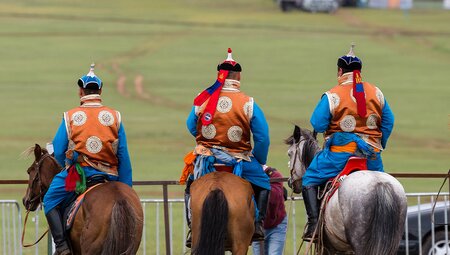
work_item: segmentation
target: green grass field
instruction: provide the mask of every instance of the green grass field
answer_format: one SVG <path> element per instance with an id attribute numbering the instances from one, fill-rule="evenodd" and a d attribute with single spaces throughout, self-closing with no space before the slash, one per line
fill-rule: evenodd
<path id="1" fill-rule="evenodd" d="M 364 61 L 363 78 L 381 88 L 396 117 L 395 129 L 383 155 L 385 168 L 389 172 L 446 173 L 450 167 L 450 70 L 450 12 L 436 9 L 414 9 L 408 12 L 395 10 L 342 9 L 333 15 L 298 12 L 281 13 L 272 0 L 221 1 L 199 0 L 106 1 L 4 0 L 0 3 L 0 103 L 2 124 L 0 130 L 0 179 L 27 179 L 26 170 L 32 159 L 21 159 L 20 153 L 36 143 L 43 145 L 52 140 L 64 112 L 78 104 L 76 80 L 87 72 L 91 61 L 97 64 L 96 72 L 105 82 L 103 94 L 104 103 L 121 111 L 127 134 L 135 180 L 177 180 L 183 165 L 182 158 L 194 145 L 194 141 L 186 129 L 185 121 L 194 97 L 214 81 L 216 64 L 226 58 L 226 48 L 233 48 L 235 59 L 243 65 L 242 90 L 253 96 L 266 115 L 270 126 L 271 144 L 268 163 L 288 176 L 286 148 L 282 140 L 291 134 L 294 123 L 310 128 L 309 118 L 322 93 L 336 84 L 336 61 L 339 56 L 346 54 L 351 42 L 357 42 L 356 53 Z M 442 180 L 401 179 L 407 192 L 437 191 Z M 1 198 L 18 198 L 24 194 L 24 186 L 0 186 Z M 142 198 L 161 197 L 160 188 L 136 187 Z M 182 187 L 170 187 L 171 197 L 181 197 Z M 142 91 L 136 89 L 134 81 L 139 76 L 143 76 Z M 124 86 L 119 88 L 116 84 L 124 79 Z"/>

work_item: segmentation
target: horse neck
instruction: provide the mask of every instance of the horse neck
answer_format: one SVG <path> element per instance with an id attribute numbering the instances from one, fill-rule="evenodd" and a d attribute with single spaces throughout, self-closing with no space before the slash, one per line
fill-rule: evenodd
<path id="1" fill-rule="evenodd" d="M 40 171 L 42 184 L 45 189 L 48 189 L 49 186 L 54 177 L 55 176 L 61 171 L 60 167 L 52 156 L 47 157 L 42 164 Z"/>
<path id="2" fill-rule="evenodd" d="M 317 140 L 312 138 L 311 138 L 307 140 L 304 145 L 304 149 L 303 153 L 305 153 L 304 157 L 304 161 L 302 161 L 305 166 L 305 168 L 308 168 L 314 157 L 317 153 L 321 150 Z"/>

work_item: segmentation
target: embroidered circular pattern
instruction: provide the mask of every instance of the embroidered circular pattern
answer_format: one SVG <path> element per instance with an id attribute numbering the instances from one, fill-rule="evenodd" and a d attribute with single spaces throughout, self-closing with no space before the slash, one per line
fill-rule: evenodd
<path id="1" fill-rule="evenodd" d="M 336 93 L 331 93 L 330 96 L 330 103 L 331 103 L 330 107 L 331 111 L 333 111 L 338 107 L 340 102 L 340 98 L 338 94 Z"/>
<path id="2" fill-rule="evenodd" d="M 207 139 L 213 139 L 215 137 L 216 133 L 216 129 L 214 125 L 212 124 L 207 125 L 209 126 L 202 126 L 202 136 L 206 138 Z"/>
<path id="3" fill-rule="evenodd" d="M 113 125 L 114 121 L 114 116 L 108 111 L 104 111 L 106 110 L 102 111 L 98 114 L 98 119 L 102 125 L 107 126 L 109 126 Z"/>
<path id="4" fill-rule="evenodd" d="M 377 127 L 377 122 L 378 118 L 376 114 L 371 114 L 367 119 L 366 124 L 369 129 L 376 129 Z"/>
<path id="5" fill-rule="evenodd" d="M 223 96 L 221 96 L 218 101 L 217 106 L 217 111 L 221 112 L 222 113 L 226 113 L 230 111 L 232 106 L 232 101 L 229 97 Z"/>
<path id="6" fill-rule="evenodd" d="M 73 125 L 78 126 L 80 126 L 84 124 L 87 120 L 87 116 L 85 112 L 82 111 L 78 111 L 74 113 L 71 118 L 72 120 Z"/>
<path id="7" fill-rule="evenodd" d="M 233 142 L 237 142 L 241 141 L 242 135 L 243 132 L 241 127 L 237 126 L 233 126 L 228 130 L 227 135 L 229 140 Z"/>
<path id="8" fill-rule="evenodd" d="M 250 100 L 249 102 L 245 103 L 243 107 L 244 113 L 245 113 L 247 117 L 252 118 L 253 114 L 253 104 Z"/>
<path id="9" fill-rule="evenodd" d="M 86 142 L 86 149 L 91 153 L 95 154 L 101 151 L 102 147 L 102 143 L 100 139 L 99 138 L 95 136 L 92 136 L 88 138 Z"/>
<path id="10" fill-rule="evenodd" d="M 356 125 L 356 121 L 354 117 L 350 115 L 346 115 L 340 122 L 340 126 L 343 131 L 347 132 L 351 132 L 355 129 Z"/>

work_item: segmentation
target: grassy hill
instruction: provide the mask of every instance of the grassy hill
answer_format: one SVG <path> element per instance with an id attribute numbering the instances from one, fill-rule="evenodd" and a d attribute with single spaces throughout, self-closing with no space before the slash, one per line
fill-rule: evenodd
<path id="1" fill-rule="evenodd" d="M 351 42 L 357 42 L 356 54 L 364 61 L 363 78 L 381 88 L 395 113 L 396 123 L 393 135 L 383 155 L 386 169 L 392 172 L 446 172 L 450 164 L 449 105 L 448 67 L 450 63 L 450 32 L 448 12 L 437 10 L 414 10 L 407 13 L 391 10 L 345 9 L 331 15 L 294 12 L 286 14 L 279 12 L 275 4 L 269 0 L 233 1 L 222 2 L 201 0 L 181 1 L 40 1 L 3 1 L 0 5 L 0 67 L 0 102 L 2 120 L 0 153 L 1 171 L 4 178 L 25 178 L 25 168 L 29 161 L 18 160 L 19 153 L 36 142 L 42 144 L 51 140 L 61 120 L 62 112 L 78 104 L 76 79 L 86 73 L 91 62 L 97 62 L 97 74 L 105 81 L 104 102 L 122 112 L 134 168 L 135 179 L 176 179 L 182 166 L 181 157 L 195 144 L 185 128 L 185 119 L 195 95 L 214 81 L 216 64 L 225 58 L 227 46 L 234 48 L 234 56 L 243 66 L 242 89 L 253 97 L 265 112 L 269 122 L 271 135 L 271 147 L 269 163 L 287 175 L 285 148 L 281 140 L 291 133 L 293 122 L 309 128 L 309 118 L 321 94 L 336 83 L 336 59 L 347 52 Z M 137 92 L 134 82 L 137 75 L 143 78 L 141 92 Z M 126 79 L 121 94 L 117 86 L 119 79 Z"/>

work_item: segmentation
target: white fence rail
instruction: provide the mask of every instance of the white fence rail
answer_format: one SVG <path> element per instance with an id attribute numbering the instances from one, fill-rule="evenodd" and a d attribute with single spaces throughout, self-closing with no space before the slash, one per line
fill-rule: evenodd
<path id="1" fill-rule="evenodd" d="M 431 206 L 435 201 L 436 193 L 408 193 L 408 203 L 415 205 L 408 208 L 408 219 L 405 224 L 405 237 L 400 246 L 399 254 L 411 255 L 420 254 L 449 254 L 449 234 L 448 224 L 449 220 L 448 209 L 450 205 L 448 193 L 441 193 L 438 205 L 433 216 L 430 214 Z M 43 250 L 43 245 L 22 249 L 20 238 L 22 231 L 22 212 L 19 203 L 14 200 L 0 200 L 1 217 L 0 230 L 0 255 L 41 254 L 47 254 L 49 250 Z M 164 234 L 165 230 L 163 206 L 163 199 L 141 199 L 144 212 L 144 230 L 141 244 L 138 254 L 153 254 L 157 255 L 166 254 Z M 187 232 L 185 221 L 184 199 L 169 199 L 169 212 L 170 248 L 171 254 L 185 254 L 189 251 L 184 245 Z M 305 221 L 301 197 L 294 197 L 293 201 L 286 201 L 286 209 L 288 210 L 289 224 L 286 245 L 290 246 L 285 249 L 285 254 L 295 254 L 301 241 L 301 232 Z M 36 212 L 29 221 L 27 230 L 34 233 L 35 238 L 46 229 L 45 219 L 40 223 L 41 212 Z M 301 217 L 296 214 L 300 211 Z"/>

